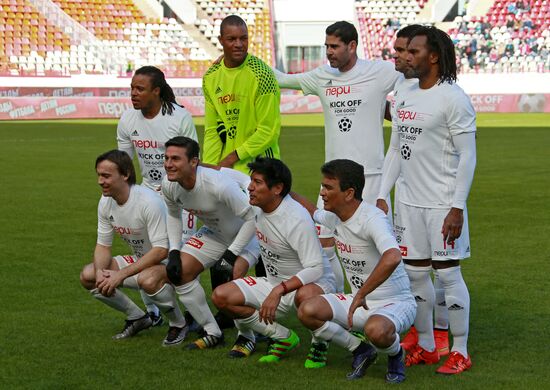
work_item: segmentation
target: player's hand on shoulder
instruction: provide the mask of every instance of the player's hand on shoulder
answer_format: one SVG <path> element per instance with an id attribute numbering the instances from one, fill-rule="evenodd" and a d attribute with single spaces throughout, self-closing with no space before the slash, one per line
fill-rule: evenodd
<path id="1" fill-rule="evenodd" d="M 386 215 L 388 214 L 389 210 L 389 208 L 387 202 L 383 199 L 377 199 L 376 203 L 376 207 L 383 211 Z"/>

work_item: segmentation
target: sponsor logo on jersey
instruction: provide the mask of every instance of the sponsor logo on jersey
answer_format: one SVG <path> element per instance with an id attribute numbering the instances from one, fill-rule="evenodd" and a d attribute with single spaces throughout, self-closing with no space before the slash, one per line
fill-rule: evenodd
<path id="1" fill-rule="evenodd" d="M 216 89 L 215 94 L 217 94 L 222 93 L 222 89 L 218 86 Z"/>
<path id="2" fill-rule="evenodd" d="M 204 244 L 203 242 L 199 240 L 195 237 L 191 237 L 186 243 L 186 245 L 193 247 L 197 249 L 201 249 L 201 248 Z"/>
<path id="3" fill-rule="evenodd" d="M 263 233 L 258 230 L 256 230 L 256 233 L 258 240 L 262 241 L 266 243 L 268 243 L 268 239 L 267 238 Z"/>
<path id="4" fill-rule="evenodd" d="M 418 295 L 414 297 L 416 302 L 426 302 L 426 300 L 420 296 L 418 296 Z"/>
<path id="5" fill-rule="evenodd" d="M 245 276 L 247 277 L 243 277 L 242 280 L 250 286 L 252 286 L 256 285 L 256 282 L 253 277 L 249 276 Z"/>
<path id="6" fill-rule="evenodd" d="M 135 130 L 132 132 L 132 136 L 139 136 L 139 132 L 138 134 L 137 130 Z"/>
<path id="7" fill-rule="evenodd" d="M 338 240 L 336 240 L 336 246 L 339 252 L 344 252 L 351 253 L 353 252 L 352 248 L 350 244 L 345 244 L 345 243 Z"/>
<path id="8" fill-rule="evenodd" d="M 132 140 L 132 142 L 135 148 L 138 148 L 146 150 L 147 149 L 154 149 L 159 148 L 160 143 L 154 140 Z"/>
<path id="9" fill-rule="evenodd" d="M 122 257 L 127 264 L 130 264 L 135 263 L 135 259 L 132 256 L 124 255 Z"/>
<path id="10" fill-rule="evenodd" d="M 338 97 L 341 95 L 346 95 L 352 93 L 352 89 L 351 86 L 340 86 L 336 87 L 333 86 L 325 88 L 325 96 L 334 96 Z"/>
<path id="11" fill-rule="evenodd" d="M 114 226 L 113 225 L 113 229 L 119 234 L 122 235 L 127 234 L 125 235 L 130 235 L 134 233 L 130 227 Z"/>
<path id="12" fill-rule="evenodd" d="M 408 250 L 407 246 L 401 246 L 400 244 L 399 248 L 401 252 L 402 257 L 403 256 L 407 256 Z"/>
<path id="13" fill-rule="evenodd" d="M 231 94 L 228 94 L 218 97 L 218 102 L 221 104 L 226 104 L 232 102 L 236 102 L 240 101 L 240 100 L 239 96 L 234 93 L 229 93 Z"/>
<path id="14" fill-rule="evenodd" d="M 316 230 L 318 237 L 321 233 L 321 227 L 318 225 L 314 226 L 316 227 Z"/>
<path id="15" fill-rule="evenodd" d="M 417 116 L 417 112 L 412 111 L 408 110 L 403 110 L 399 109 L 397 112 L 398 116 L 401 121 L 411 120 L 415 120 Z"/>
<path id="16" fill-rule="evenodd" d="M 337 299 L 341 300 L 342 301 L 346 301 L 347 299 L 345 295 L 340 293 L 336 293 L 335 295 Z"/>
<path id="17" fill-rule="evenodd" d="M 330 80 L 324 85 L 327 86 L 332 86 L 333 85 L 333 81 L 331 80 Z"/>
<path id="18" fill-rule="evenodd" d="M 110 214 L 109 220 L 112 222 L 114 222 L 114 217 L 111 215 Z"/>

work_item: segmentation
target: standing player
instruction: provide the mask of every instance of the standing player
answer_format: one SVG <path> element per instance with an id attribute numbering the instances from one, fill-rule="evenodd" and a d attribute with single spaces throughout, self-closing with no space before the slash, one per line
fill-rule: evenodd
<path id="1" fill-rule="evenodd" d="M 394 91 L 394 99 L 391 104 L 392 132 L 390 144 L 384 161 L 383 172 L 392 172 L 395 177 L 384 176 L 385 180 L 389 180 L 391 184 L 382 183 L 381 187 L 390 188 L 394 183 L 398 183 L 399 170 L 391 166 L 399 165 L 400 155 L 397 148 L 399 135 L 397 125 L 397 116 L 395 99 L 402 94 L 406 94 L 409 89 L 417 88 L 418 80 L 414 76 L 414 72 L 407 64 L 407 47 L 411 39 L 414 35 L 423 26 L 414 24 L 405 27 L 397 32 L 394 44 L 394 51 L 395 69 L 404 75 L 396 84 Z M 445 302 L 445 295 L 437 274 L 434 274 L 434 284 L 436 301 L 434 313 L 435 318 L 434 331 L 435 344 L 440 356 L 445 356 L 449 354 L 448 331 L 448 314 Z M 418 342 L 418 335 L 414 325 L 400 343 L 406 351 L 411 350 Z M 385 200 L 385 193 L 379 195 L 377 202 L 377 206 L 387 214 L 389 208 Z M 395 198 L 394 207 L 394 215 L 397 215 L 399 203 L 398 184 L 395 184 L 394 193 Z"/>
<path id="2" fill-rule="evenodd" d="M 163 343 L 167 346 L 181 343 L 185 337 L 188 328 L 175 299 L 174 290 L 170 285 L 161 283 L 150 271 L 156 268 L 164 268 L 158 264 L 168 255 L 168 240 L 166 228 L 166 210 L 161 198 L 149 189 L 135 184 L 136 177 L 132 161 L 128 154 L 119 150 L 113 150 L 99 156 L 96 161 L 96 169 L 103 194 L 98 207 L 98 236 L 93 263 L 86 265 L 80 276 L 82 285 L 91 292 L 94 297 L 111 307 L 126 314 L 127 318 L 124 329 L 112 338 L 122 339 L 134 336 L 142 330 L 152 326 L 152 321 L 149 315 L 145 313 L 118 288 L 127 287 L 146 291 L 150 299 L 163 310 L 170 320 L 170 329 Z M 111 257 L 111 246 L 115 231 L 132 249 L 133 255 Z"/>
<path id="3" fill-rule="evenodd" d="M 233 265 L 238 254 L 251 263 L 257 258 L 259 250 L 254 235 L 254 211 L 248 202 L 248 198 L 235 181 L 216 170 L 199 166 L 199 146 L 197 142 L 187 137 L 176 137 L 166 142 L 165 163 L 166 176 L 163 180 L 162 191 L 168 210 L 168 218 L 167 223 L 171 249 L 166 270 L 167 277 L 175 286 L 179 299 L 207 334 L 188 345 L 188 349 L 202 349 L 215 347 L 223 342 L 223 334 L 208 306 L 204 291 L 198 280 L 199 273 L 213 265 L 221 258 Z M 176 238 L 181 236 L 182 222 L 179 216 L 183 208 L 195 214 L 203 224 L 200 230 L 187 241 L 180 250 L 179 246 L 174 244 Z"/>
<path id="4" fill-rule="evenodd" d="M 186 136 L 198 140 L 195 127 L 189 112 L 177 104 L 174 93 L 168 84 L 162 71 L 154 66 L 145 66 L 138 69 L 133 76 L 131 84 L 131 98 L 134 109 L 129 109 L 122 114 L 117 129 L 117 136 L 118 148 L 126 152 L 132 157 L 136 154 L 139 162 L 143 185 L 160 193 L 160 185 L 165 174 L 163 166 L 164 160 L 164 145 L 167 140 L 176 136 Z M 182 244 L 195 232 L 195 220 L 193 215 L 183 211 L 182 216 L 184 229 L 181 239 Z M 142 296 L 156 323 L 162 322 L 162 317 L 157 316 L 158 312 L 155 306 L 150 303 L 147 297 Z"/>
<path id="5" fill-rule="evenodd" d="M 348 379 L 357 379 L 363 376 L 367 367 L 375 361 L 378 351 L 388 355 L 388 368 L 385 380 L 390 383 L 399 383 L 405 379 L 404 353 L 399 344 L 399 333 L 408 329 L 414 320 L 416 304 L 410 290 L 410 284 L 402 263 L 398 245 L 393 234 L 389 220 L 379 209 L 361 199 L 365 181 L 363 167 L 352 160 L 335 160 L 324 164 L 321 170 L 323 175 L 321 193 L 325 210 L 318 210 L 303 198 L 298 197 L 313 215 L 315 221 L 334 230 L 338 252 L 344 266 L 346 275 L 353 294 L 328 294 L 309 299 L 300 306 L 298 315 L 303 324 L 318 338 L 335 343 L 353 352 L 352 372 L 348 375 Z M 369 341 L 364 341 L 349 332 L 348 328 L 363 332 Z"/>
<path id="6" fill-rule="evenodd" d="M 393 150 L 400 150 L 400 163 L 393 169 L 398 169 L 402 177 L 399 193 L 399 207 L 395 227 L 414 295 L 417 299 L 418 305 L 415 327 L 418 333 L 418 344 L 408 353 L 406 365 L 438 363 L 440 356 L 435 347 L 433 330 L 434 288 L 430 276 L 433 267 L 444 289 L 453 344 L 449 358 L 436 372 L 443 374 L 458 374 L 470 368 L 472 363 L 467 350 L 470 300 L 468 290 L 461 274 L 460 260 L 470 256 L 470 249 L 466 203 L 474 174 L 476 159 L 475 135 L 476 131 L 475 113 L 469 98 L 456 83 L 456 69 L 454 45 L 446 33 L 434 27 L 425 27 L 415 33 L 408 46 L 408 63 L 419 80 L 419 85 L 396 98 L 398 141 L 393 140 Z M 384 183 L 391 183 L 385 176 L 396 177 L 390 172 L 384 172 Z M 390 186 L 381 187 L 381 195 L 388 194 Z"/>
<path id="7" fill-rule="evenodd" d="M 358 33 L 353 25 L 342 20 L 327 27 L 325 43 L 327 58 L 330 64 L 302 74 L 288 75 L 275 71 L 280 87 L 287 88 L 300 89 L 307 95 L 318 95 L 322 103 L 325 121 L 325 162 L 340 158 L 348 158 L 362 165 L 365 169 L 366 186 L 362 197 L 370 204 L 375 204 L 379 192 L 381 173 L 384 157 L 383 122 L 387 95 L 391 92 L 400 74 L 394 70 L 391 62 L 358 59 L 357 54 Z M 332 232 L 321 226 L 319 236 L 332 265 L 337 279 L 339 290 L 343 292 L 344 278 L 341 267 L 337 260 L 334 248 L 334 241 Z M 317 206 L 321 207 L 320 197 Z"/>
<path id="8" fill-rule="evenodd" d="M 244 20 L 235 15 L 230 15 L 223 20 L 220 26 L 219 41 L 223 48 L 224 59 L 211 67 L 203 77 L 203 91 L 205 99 L 205 133 L 203 149 L 203 162 L 235 169 L 248 174 L 247 164 L 259 156 L 280 158 L 278 141 L 280 132 L 280 90 L 270 67 L 253 55 L 248 54 L 248 31 Z M 212 285 L 214 289 L 226 280 L 226 276 L 211 270 Z M 266 276 L 261 258 L 256 267 L 256 275 Z M 233 323 L 217 315 L 220 324 L 226 326 Z"/>
<path id="9" fill-rule="evenodd" d="M 258 361 L 266 363 L 276 362 L 289 351 L 298 345 L 299 339 L 295 332 L 279 324 L 276 320 L 294 311 L 306 298 L 334 291 L 334 277 L 327 258 L 323 255 L 313 222 L 305 209 L 289 196 L 292 181 L 290 170 L 280 160 L 268 158 L 258 158 L 248 165 L 251 171 L 251 181 L 248 188 L 250 195 L 250 204 L 259 208 L 256 218 L 256 233 L 268 273 L 267 277 L 244 277 L 218 287 L 213 294 L 213 301 L 219 309 L 235 318 L 240 334 L 230 353 L 230 357 L 248 357 L 255 349 L 253 330 L 274 340 L 267 354 Z"/>

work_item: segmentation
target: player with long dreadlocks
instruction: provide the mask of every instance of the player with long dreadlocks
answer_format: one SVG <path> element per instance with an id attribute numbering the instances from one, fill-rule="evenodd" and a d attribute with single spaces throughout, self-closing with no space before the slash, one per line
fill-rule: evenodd
<path id="1" fill-rule="evenodd" d="M 466 202 L 473 179 L 476 162 L 476 118 L 474 109 L 469 98 L 457 84 L 455 52 L 453 42 L 445 32 L 434 27 L 424 27 L 415 32 L 408 45 L 407 63 L 417 79 L 419 84 L 397 95 L 395 102 L 397 130 L 399 137 L 393 137 L 386 159 L 392 158 L 391 153 L 399 153 L 398 164 L 384 165 L 380 194 L 382 198 L 388 194 L 398 174 L 402 179 L 399 189 L 399 204 L 394 227 L 417 304 L 415 327 L 418 332 L 418 344 L 409 350 L 406 359 L 406 366 L 421 364 L 434 364 L 440 361 L 440 355 L 435 347 L 433 329 L 433 313 L 435 297 L 434 286 L 430 277 L 432 271 L 437 274 L 444 290 L 450 330 L 453 337 L 453 344 L 448 360 L 436 371 L 441 374 L 458 374 L 470 368 L 472 364 L 467 348 L 470 300 L 468 289 L 461 273 L 460 261 L 470 256 L 470 248 Z"/>
<path id="2" fill-rule="evenodd" d="M 165 174 L 164 165 L 165 142 L 176 136 L 185 136 L 198 141 L 195 127 L 190 113 L 177 103 L 173 90 L 167 82 L 163 72 L 154 66 L 144 66 L 136 70 L 131 82 L 131 99 L 134 109 L 129 109 L 123 113 L 118 124 L 117 135 L 118 149 L 127 152 L 132 158 L 136 153 L 139 162 L 143 185 L 156 191 L 160 194 L 160 185 Z M 177 244 L 181 247 L 195 232 L 195 217 L 191 214 L 184 210 L 182 214 L 183 225 L 182 242 Z M 163 322 L 157 309 L 150 301 L 147 296 L 142 296 L 155 326 Z"/>

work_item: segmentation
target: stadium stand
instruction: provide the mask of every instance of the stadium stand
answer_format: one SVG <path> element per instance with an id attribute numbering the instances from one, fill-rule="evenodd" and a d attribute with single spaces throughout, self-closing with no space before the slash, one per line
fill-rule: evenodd
<path id="1" fill-rule="evenodd" d="M 457 17 L 448 32 L 456 44 L 459 69 L 460 73 L 477 72 L 550 72 L 550 32 L 548 28 L 550 24 L 548 0 L 521 0 L 517 1 L 496 0 L 485 15 L 481 17 Z M 391 49 L 395 34 L 399 28 L 415 22 L 418 13 L 426 3 L 406 0 L 388 0 L 368 1 L 362 0 L 355 3 L 357 17 L 366 57 L 387 59 L 391 58 Z"/>
<path id="2" fill-rule="evenodd" d="M 193 23 L 185 24 L 177 16 L 161 19 L 148 17 L 130 0 L 115 1 L 100 0 L 0 0 L 0 74 L 15 76 L 67 76 L 79 74 L 111 74 L 128 77 L 135 68 L 148 64 L 161 67 L 169 77 L 198 78 L 202 76 L 215 56 L 222 52 L 217 40 L 221 19 L 230 14 L 239 14 L 248 24 L 250 33 L 249 50 L 271 65 L 275 64 L 273 10 L 272 0 L 194 0 L 197 17 Z M 460 72 L 550 72 L 550 17 L 549 0 L 494 0 L 486 15 L 457 17 L 448 30 L 457 45 Z M 403 26 L 417 21 L 419 14 L 430 0 L 355 0 L 354 5 L 365 57 L 389 59 L 396 31 Z M 294 68 L 299 71 L 304 69 L 304 64 L 298 63 Z M 39 7 L 38 3 L 50 5 L 48 9 Z M 52 17 L 52 12 L 60 14 L 57 19 Z M 305 63 L 308 59 L 299 58 Z"/>

